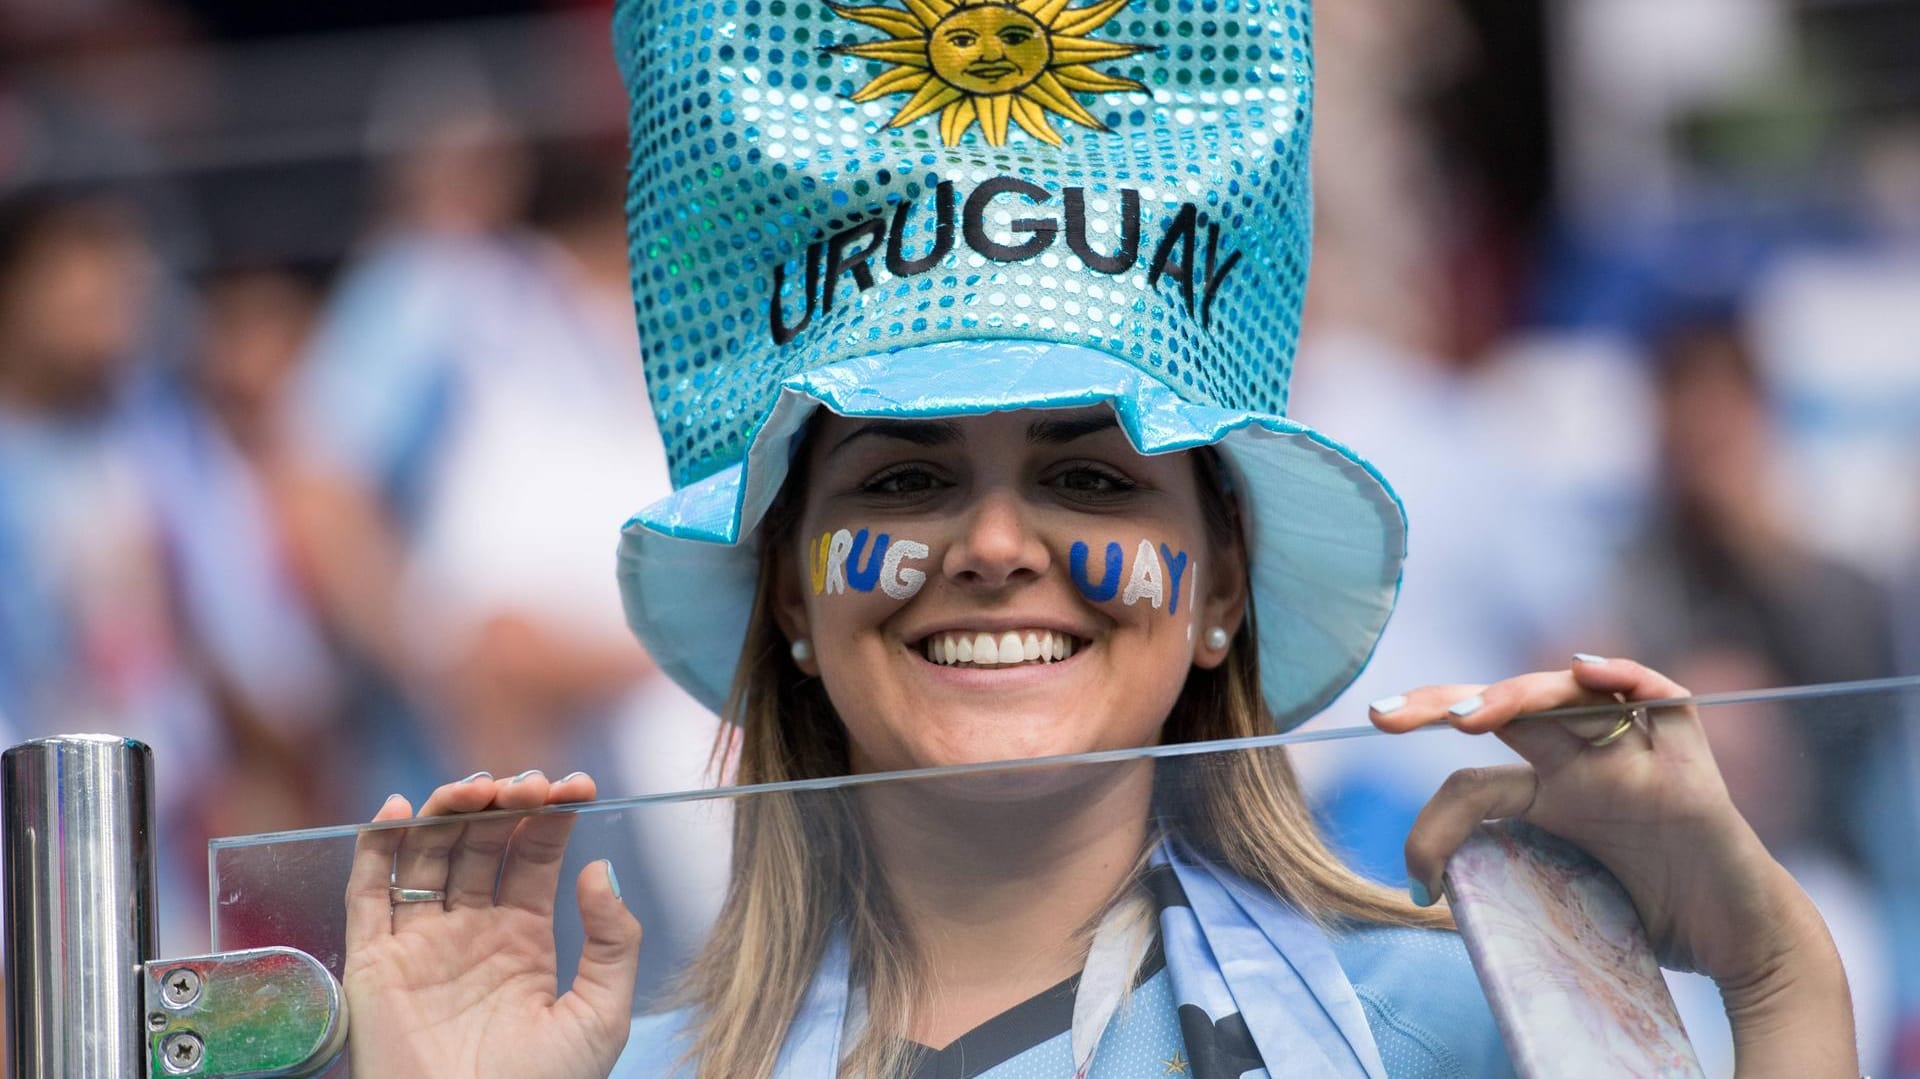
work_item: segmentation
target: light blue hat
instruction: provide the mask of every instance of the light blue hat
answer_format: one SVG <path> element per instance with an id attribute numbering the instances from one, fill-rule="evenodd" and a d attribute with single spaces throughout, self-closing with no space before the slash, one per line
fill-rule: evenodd
<path id="1" fill-rule="evenodd" d="M 746 631 L 758 566 L 755 536 L 814 408 L 852 416 L 920 418 L 1107 403 L 1142 454 L 1216 445 L 1230 468 L 1248 528 L 1266 700 L 1284 730 L 1326 705 L 1363 668 L 1393 607 L 1406 543 L 1403 507 L 1377 471 L 1342 445 L 1283 417 L 1311 246 L 1308 151 L 1313 74 L 1309 5 L 1278 0 L 903 0 L 857 7 L 812 0 L 620 0 L 615 45 L 631 99 L 632 158 L 628 202 L 634 292 L 647 373 L 677 492 L 627 522 L 618 567 L 629 622 L 664 671 L 712 708 L 725 701 Z"/>

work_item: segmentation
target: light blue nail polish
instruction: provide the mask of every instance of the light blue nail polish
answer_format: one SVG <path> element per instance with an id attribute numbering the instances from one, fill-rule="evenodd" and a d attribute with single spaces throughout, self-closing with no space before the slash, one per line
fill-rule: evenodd
<path id="1" fill-rule="evenodd" d="M 1432 906 L 1434 901 L 1425 884 L 1419 880 L 1409 879 L 1408 884 L 1408 890 L 1410 898 L 1416 905 L 1424 908 Z"/>
<path id="2" fill-rule="evenodd" d="M 1370 710 L 1377 714 L 1384 715 L 1393 713 L 1406 705 L 1408 699 L 1403 695 L 1395 695 L 1377 700 L 1370 705 Z"/>
<path id="3" fill-rule="evenodd" d="M 1586 653 L 1575 653 L 1572 658 L 1575 662 L 1588 665 L 1598 665 L 1608 663 L 1607 657 Z"/>
<path id="4" fill-rule="evenodd" d="M 584 771 L 576 770 L 563 777 L 558 783 L 564 784 L 578 778 L 583 778 L 586 774 Z"/>
<path id="5" fill-rule="evenodd" d="M 1478 711 L 1485 703 L 1483 697 L 1479 695 L 1475 695 L 1455 704 L 1448 709 L 1449 713 L 1457 717 L 1467 717 Z"/>
<path id="6" fill-rule="evenodd" d="M 508 782 L 513 783 L 518 783 L 540 774 L 540 769 L 529 769 L 515 776 Z"/>
<path id="7" fill-rule="evenodd" d="M 482 778 L 493 779 L 491 771 L 480 770 L 460 780 L 460 783 L 465 784 L 472 783 Z"/>
<path id="8" fill-rule="evenodd" d="M 610 860 L 603 860 L 608 884 L 617 899 L 623 899 L 621 888 L 613 865 Z"/>

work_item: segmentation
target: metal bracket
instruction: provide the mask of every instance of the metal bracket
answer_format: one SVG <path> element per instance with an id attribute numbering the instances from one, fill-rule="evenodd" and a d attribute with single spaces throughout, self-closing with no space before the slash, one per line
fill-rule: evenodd
<path id="1" fill-rule="evenodd" d="M 304 952 L 283 946 L 151 962 L 144 965 L 148 1079 L 305 1079 L 319 1074 L 335 1061 L 346 1043 L 347 1015 L 340 985 L 323 965 Z"/>

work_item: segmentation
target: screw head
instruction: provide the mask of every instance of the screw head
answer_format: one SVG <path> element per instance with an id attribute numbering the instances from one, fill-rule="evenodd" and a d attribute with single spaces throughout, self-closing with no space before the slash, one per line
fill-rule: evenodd
<path id="1" fill-rule="evenodd" d="M 165 1029 L 170 1021 L 164 1013 L 156 1011 L 148 1014 L 147 1019 L 147 1025 L 150 1030 L 157 1032 Z"/>
<path id="2" fill-rule="evenodd" d="M 190 1032 L 181 1032 L 169 1036 L 163 1040 L 161 1048 L 162 1065 L 169 1074 L 178 1075 L 191 1074 L 199 1069 L 204 1060 L 204 1043 L 197 1034 Z"/>
<path id="3" fill-rule="evenodd" d="M 181 1008 L 192 1004 L 201 996 L 202 982 L 199 974 L 190 968 L 182 967 L 168 972 L 162 980 L 162 997 L 170 1007 Z"/>

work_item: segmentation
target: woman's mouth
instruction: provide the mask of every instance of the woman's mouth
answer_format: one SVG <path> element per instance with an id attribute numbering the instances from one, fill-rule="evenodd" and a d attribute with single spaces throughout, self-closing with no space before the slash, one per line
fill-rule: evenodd
<path id="1" fill-rule="evenodd" d="M 922 654 L 932 663 L 945 666 L 1002 667 L 1051 663 L 1068 658 L 1086 643 L 1072 636 L 1048 629 L 1029 629 L 1010 631 L 952 631 L 932 634 L 921 643 Z"/>

